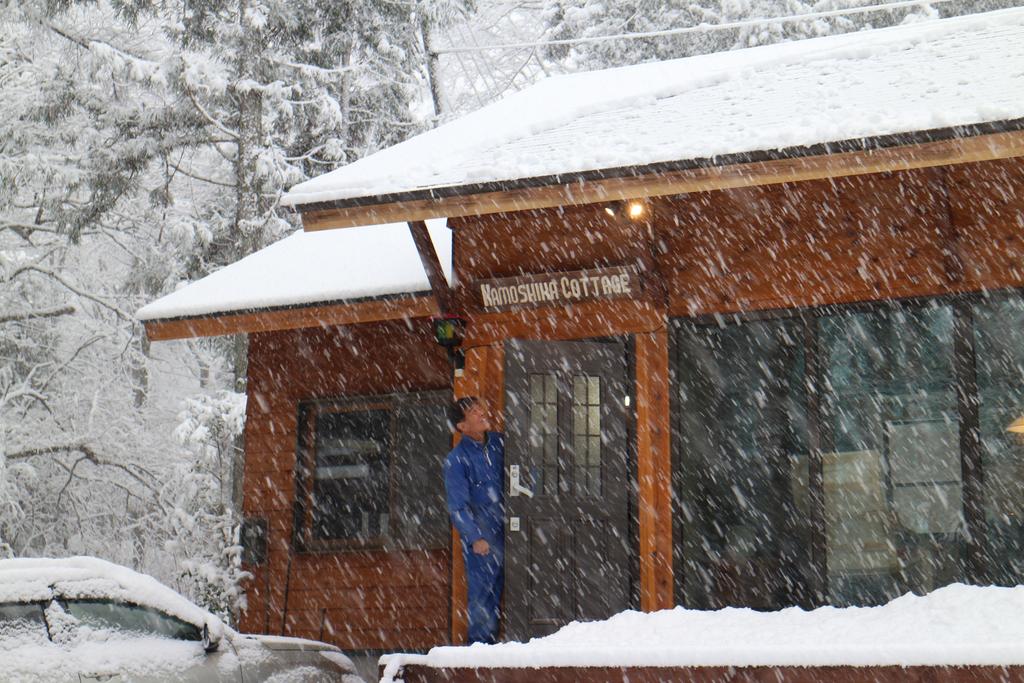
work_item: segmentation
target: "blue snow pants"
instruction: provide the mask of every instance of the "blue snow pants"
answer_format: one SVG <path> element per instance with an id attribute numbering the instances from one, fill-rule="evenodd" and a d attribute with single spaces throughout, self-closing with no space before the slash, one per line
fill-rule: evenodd
<path id="1" fill-rule="evenodd" d="M 479 555 L 473 552 L 470 545 L 462 543 L 467 577 L 468 639 L 469 644 L 477 642 L 492 644 L 498 640 L 500 607 L 504 578 L 504 544 L 491 542 L 489 555 Z"/>

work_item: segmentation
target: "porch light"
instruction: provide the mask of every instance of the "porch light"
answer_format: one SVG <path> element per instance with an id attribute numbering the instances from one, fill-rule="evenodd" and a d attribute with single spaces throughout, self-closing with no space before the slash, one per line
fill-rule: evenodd
<path id="1" fill-rule="evenodd" d="M 1013 421 L 1010 425 L 1006 428 L 1008 432 L 1019 433 L 1024 433 L 1024 416 L 1022 416 Z"/>
<path id="2" fill-rule="evenodd" d="M 646 217 L 648 210 L 647 203 L 642 200 L 621 200 L 608 205 L 604 207 L 604 212 L 608 215 L 614 218 L 621 211 L 629 220 L 637 221 Z"/>
<path id="3" fill-rule="evenodd" d="M 627 208 L 627 214 L 631 220 L 638 220 L 644 217 L 647 211 L 646 206 L 642 201 L 629 201 Z"/>

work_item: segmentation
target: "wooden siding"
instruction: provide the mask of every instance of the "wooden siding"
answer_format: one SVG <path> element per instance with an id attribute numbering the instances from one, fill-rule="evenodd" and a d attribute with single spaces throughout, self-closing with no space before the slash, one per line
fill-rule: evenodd
<path id="1" fill-rule="evenodd" d="M 242 630 L 322 639 L 349 650 L 397 648 L 422 649 L 449 641 L 450 554 L 447 550 L 386 552 L 375 550 L 312 554 L 294 553 L 291 548 L 298 401 L 312 399 L 447 388 L 450 369 L 442 350 L 433 342 L 427 321 L 374 323 L 356 326 L 254 334 L 250 339 L 243 510 L 246 515 L 268 519 L 268 559 L 262 566 L 249 568 L 255 576 L 247 585 L 248 608 L 242 615 Z"/>
<path id="2" fill-rule="evenodd" d="M 898 173 L 676 197 L 658 208 L 658 227 L 666 248 L 660 260 L 669 284 L 670 315 L 684 315 L 804 306 L 940 294 L 1024 285 L 1024 243 L 1021 218 L 1024 207 L 1024 161 L 1011 160 Z"/>
<path id="3" fill-rule="evenodd" d="M 630 306 L 651 308 L 650 322 L 663 315 L 680 316 L 810 306 L 1024 286 L 1024 161 L 1019 158 L 942 167 L 687 194 L 650 200 L 650 224 L 607 215 L 602 205 L 538 210 L 450 220 L 456 231 L 455 268 L 462 286 L 457 293 L 461 307 L 475 318 L 468 334 L 485 341 L 528 333 L 531 326 L 544 328 L 539 337 L 559 335 L 567 317 L 582 318 L 590 335 L 640 331 L 622 319 Z M 640 263 L 645 275 L 639 302 L 581 304 L 567 308 L 545 307 L 509 314 L 482 313 L 470 288 L 477 279 Z"/>

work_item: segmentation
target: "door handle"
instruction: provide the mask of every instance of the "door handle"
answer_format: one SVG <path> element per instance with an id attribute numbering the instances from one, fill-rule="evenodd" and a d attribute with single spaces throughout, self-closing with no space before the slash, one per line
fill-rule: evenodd
<path id="1" fill-rule="evenodd" d="M 515 496 L 524 495 L 532 499 L 535 493 L 531 490 L 520 483 L 520 465 L 511 465 L 509 469 L 509 475 L 510 487 L 509 496 Z"/>

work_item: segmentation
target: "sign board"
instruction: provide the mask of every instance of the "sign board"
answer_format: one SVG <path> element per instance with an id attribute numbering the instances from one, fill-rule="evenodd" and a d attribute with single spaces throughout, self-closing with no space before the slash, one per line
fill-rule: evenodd
<path id="1" fill-rule="evenodd" d="M 477 286 L 482 306 L 487 311 L 506 310 L 519 307 L 531 307 L 545 305 L 563 305 L 587 301 L 636 297 L 640 292 L 639 272 L 635 266 L 618 267 L 559 273 L 535 274 L 513 277 L 478 281 Z"/>

